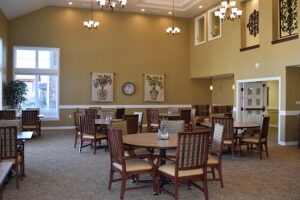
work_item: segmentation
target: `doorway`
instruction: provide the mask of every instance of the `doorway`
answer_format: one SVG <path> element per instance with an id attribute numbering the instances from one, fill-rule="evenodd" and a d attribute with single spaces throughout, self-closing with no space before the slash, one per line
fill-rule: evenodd
<path id="1" fill-rule="evenodd" d="M 279 121 L 280 105 L 281 77 L 271 77 L 269 78 L 252 79 L 242 80 L 237 80 L 237 86 L 236 103 L 237 101 L 236 109 L 236 113 L 237 121 L 242 122 L 248 122 L 259 123 L 262 115 L 264 114 L 270 116 L 269 135 L 269 141 L 279 144 L 280 142 L 280 119 Z"/>

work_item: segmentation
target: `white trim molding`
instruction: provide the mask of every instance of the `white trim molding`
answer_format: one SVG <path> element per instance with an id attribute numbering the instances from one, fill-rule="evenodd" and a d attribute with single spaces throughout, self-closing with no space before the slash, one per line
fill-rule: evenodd
<path id="1" fill-rule="evenodd" d="M 190 104 L 176 104 L 178 105 L 171 104 L 155 105 L 151 105 L 145 104 L 147 105 L 140 104 L 142 105 L 61 105 L 60 104 L 59 109 L 73 109 L 80 108 L 82 109 L 91 107 L 112 108 L 122 107 L 127 108 L 138 108 L 136 109 L 145 108 L 164 108 L 175 107 L 186 108 L 190 108 L 193 106 Z"/>

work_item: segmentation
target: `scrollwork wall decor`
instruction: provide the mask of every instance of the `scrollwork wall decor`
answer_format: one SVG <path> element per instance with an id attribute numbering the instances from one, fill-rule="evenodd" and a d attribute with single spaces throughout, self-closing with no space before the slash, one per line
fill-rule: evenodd
<path id="1" fill-rule="evenodd" d="M 295 34 L 297 34 L 298 22 L 298 21 L 297 0 L 280 0 L 280 37 L 284 37 L 289 36 Z"/>
<path id="2" fill-rule="evenodd" d="M 255 38 L 256 36 L 259 32 L 259 11 L 254 10 L 249 17 L 249 21 L 248 22 L 247 27 L 249 30 L 249 34 L 254 36 Z"/>

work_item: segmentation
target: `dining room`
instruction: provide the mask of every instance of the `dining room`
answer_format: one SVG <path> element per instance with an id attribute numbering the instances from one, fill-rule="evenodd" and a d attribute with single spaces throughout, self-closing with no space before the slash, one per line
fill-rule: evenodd
<path id="1" fill-rule="evenodd" d="M 209 183 L 209 195 L 211 199 L 220 199 L 224 196 L 230 199 L 229 193 L 238 194 L 237 199 L 242 197 L 241 191 L 253 185 L 245 184 L 237 193 L 228 182 L 234 182 L 232 170 L 239 169 L 246 174 L 249 170 L 248 165 L 259 168 L 262 162 L 268 166 L 284 159 L 280 152 L 298 154 L 293 148 L 298 144 L 297 121 L 300 105 L 298 85 L 299 79 L 299 61 L 297 53 L 299 49 L 298 30 L 290 35 L 280 32 L 278 12 L 280 6 L 278 2 L 251 0 L 237 2 L 237 7 L 244 11 L 240 19 L 220 21 L 219 35 L 212 37 L 212 14 L 220 5 L 220 1 L 205 1 L 201 9 L 198 0 L 194 6 L 175 0 L 172 8 L 172 1 L 159 1 L 154 7 L 157 12 L 150 9 L 140 10 L 146 1 L 127 1 L 129 6 L 114 10 L 98 7 L 97 1 L 79 0 L 67 5 L 58 5 L 50 1 L 37 4 L 26 11 L 13 15 L 19 8 L 26 8 L 23 1 L 15 0 L 17 7 L 12 6 L 10 13 L 7 7 L 12 1 L 0 2 L 0 29 L 1 53 L 0 57 L 2 88 L 12 80 L 23 80 L 28 86 L 27 105 L 38 106 L 43 117 L 40 123 L 42 135 L 26 142 L 26 173 L 28 177 L 21 182 L 21 189 L 16 196 L 21 199 L 21 194 L 26 196 L 30 186 L 36 186 L 39 178 L 49 179 L 42 183 L 41 190 L 35 191 L 36 199 L 46 192 L 47 183 L 61 183 L 72 187 L 67 187 L 70 192 L 75 188 L 80 189 L 72 183 L 73 178 L 66 178 L 67 184 L 57 177 L 49 178 L 56 172 L 62 176 L 74 176 L 81 171 L 74 170 L 77 163 L 71 163 L 76 159 L 106 168 L 101 175 L 101 181 L 94 178 L 95 185 L 91 186 L 96 193 L 96 186 L 101 185 L 106 198 L 116 199 L 120 188 L 113 190 L 113 198 L 107 190 L 108 167 L 104 165 L 109 163 L 109 153 L 102 148 L 96 150 L 95 156 L 89 148 L 83 148 L 80 156 L 78 146 L 74 149 L 74 112 L 93 107 L 111 110 L 120 107 L 125 108 L 125 114 L 144 113 L 141 127 L 142 133 L 147 131 L 146 109 L 150 108 L 159 110 L 160 118 L 179 118 L 176 108 L 189 109 L 194 105 L 217 106 L 227 105 L 232 106 L 231 114 L 235 121 L 239 121 L 240 105 L 238 101 L 242 82 L 267 81 L 269 96 L 278 99 L 269 99 L 268 111 L 273 138 L 269 148 L 270 156 L 261 160 L 252 155 L 238 156 L 224 155 L 224 178 L 225 188 L 221 191 L 218 184 Z M 64 158 L 75 166 L 70 169 L 61 171 L 58 166 L 51 169 L 46 168 L 43 158 L 36 155 L 35 148 L 42 150 L 49 150 L 49 162 L 67 169 L 64 162 L 58 162 Z M 259 10 L 259 34 L 253 35 L 245 25 L 253 12 Z M 84 27 L 84 21 L 90 20 L 91 14 L 94 21 L 101 22 L 97 29 Z M 180 35 L 167 34 L 165 29 L 174 23 L 180 30 Z M 191 198 L 200 194 L 196 189 L 190 193 L 183 189 L 182 199 Z M 7 185 L 7 199 L 13 199 L 12 181 Z M 300 194 L 291 189 L 291 195 L 286 190 L 281 193 L 294 197 Z M 76 192 L 69 197 L 59 191 L 58 193 L 68 199 L 76 199 Z M 2 109 L 8 108 L 2 91 Z M 127 193 L 132 198 L 144 193 Z M 257 195 L 250 192 L 246 198 L 251 199 Z M 134 3 L 136 10 L 125 10 Z M 74 171 L 74 174 L 63 175 L 64 171 Z M 183 8 L 189 16 L 182 16 Z M 157 84 L 156 80 L 163 80 L 162 84 Z M 40 169 L 45 170 L 45 176 L 41 173 Z M 62 153 L 63 157 L 52 155 Z M 21 66 L 20 62 L 31 66 Z M 59 188 L 55 186 L 49 193 Z M 169 195 L 161 197 L 169 200 Z M 102 163 L 102 157 L 108 162 Z M 98 199 L 91 195 L 90 199 Z M 51 147 L 61 147 L 56 150 Z M 167 5 L 159 6 L 163 2 Z M 149 198 L 156 198 L 149 194 Z M 288 160 L 292 158 L 287 155 Z"/>

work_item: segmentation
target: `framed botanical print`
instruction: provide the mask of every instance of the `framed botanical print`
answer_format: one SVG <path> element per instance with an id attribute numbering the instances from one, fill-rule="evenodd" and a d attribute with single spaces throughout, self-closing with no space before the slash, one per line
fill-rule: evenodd
<path id="1" fill-rule="evenodd" d="M 92 73 L 92 101 L 95 102 L 112 102 L 113 100 L 113 84 L 114 74 L 112 73 Z"/>
<path id="2" fill-rule="evenodd" d="M 144 77 L 144 101 L 159 102 L 163 102 L 164 100 L 164 75 L 150 74 L 145 74 Z"/>

